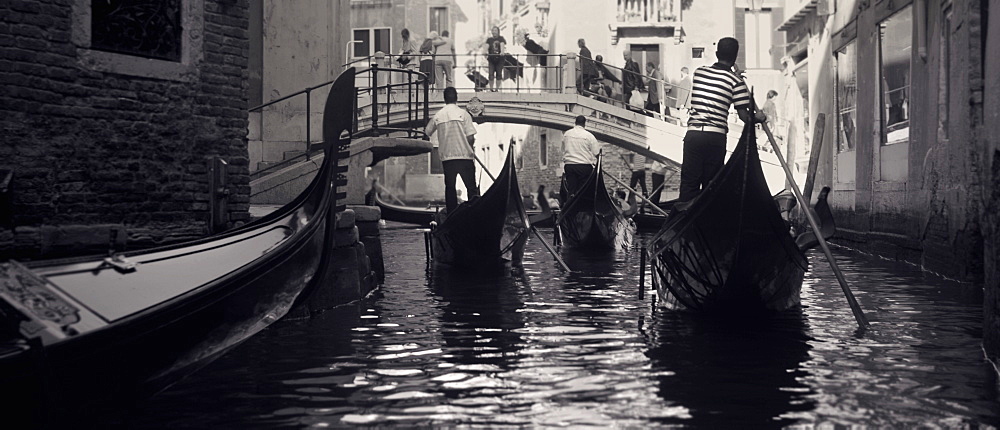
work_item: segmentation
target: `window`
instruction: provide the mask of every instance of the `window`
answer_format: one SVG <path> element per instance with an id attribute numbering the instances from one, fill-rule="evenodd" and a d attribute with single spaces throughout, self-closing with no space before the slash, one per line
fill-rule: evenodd
<path id="1" fill-rule="evenodd" d="M 632 59 L 638 63 L 641 71 L 645 72 L 647 62 L 652 62 L 659 67 L 660 63 L 659 44 L 634 44 L 629 46 L 631 53 Z"/>
<path id="2" fill-rule="evenodd" d="M 950 47 L 952 28 L 952 6 L 950 0 L 943 6 L 940 45 L 938 104 L 939 108 L 938 133 L 939 140 L 949 140 L 950 93 L 950 67 L 952 60 Z"/>
<path id="3" fill-rule="evenodd" d="M 179 62 L 181 58 L 182 29 L 181 20 L 181 0 L 101 0 L 91 2 L 91 49 Z"/>
<path id="4" fill-rule="evenodd" d="M 73 16 L 71 38 L 75 46 L 78 65 L 83 69 L 156 79 L 186 82 L 198 79 L 197 64 L 203 59 L 204 0 L 72 0 Z"/>
<path id="5" fill-rule="evenodd" d="M 838 142 L 838 152 L 853 151 L 856 145 L 856 132 L 857 88 L 857 41 L 853 41 L 836 52 L 836 91 Z"/>
<path id="6" fill-rule="evenodd" d="M 444 31 L 449 29 L 448 14 L 448 7 L 430 7 L 429 12 L 429 31 L 437 31 L 439 34 Z"/>
<path id="7" fill-rule="evenodd" d="M 704 54 L 704 48 L 702 47 L 695 47 L 693 48 L 692 49 L 692 58 L 703 58 Z"/>
<path id="8" fill-rule="evenodd" d="M 758 68 L 771 68 L 772 64 L 770 50 L 772 46 L 772 30 L 776 26 L 772 21 L 772 10 L 767 8 L 761 9 L 756 9 L 745 9 L 745 48 L 740 50 L 745 51 L 746 65 L 747 69 Z"/>
<path id="9" fill-rule="evenodd" d="M 539 136 L 539 165 L 543 168 L 547 166 L 547 134 L 542 132 Z"/>
<path id="10" fill-rule="evenodd" d="M 908 6 L 906 8 L 880 23 L 880 58 L 881 106 L 882 144 L 891 144 L 909 141 L 909 92 L 912 39 L 912 7 Z"/>
<path id="11" fill-rule="evenodd" d="M 391 46 L 391 28 L 371 28 L 367 29 L 353 29 L 354 40 L 360 42 L 352 44 L 353 48 L 353 58 L 361 58 L 373 56 L 376 52 L 380 51 L 387 54 L 392 53 Z"/>

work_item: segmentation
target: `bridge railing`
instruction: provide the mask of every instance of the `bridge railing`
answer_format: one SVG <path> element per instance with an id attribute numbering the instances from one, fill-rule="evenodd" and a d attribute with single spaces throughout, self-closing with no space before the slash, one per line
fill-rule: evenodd
<path id="1" fill-rule="evenodd" d="M 375 136 L 392 133 L 405 135 L 410 138 L 426 138 L 423 128 L 430 117 L 429 107 L 430 91 L 427 74 L 413 69 L 382 66 L 378 63 L 386 63 L 382 57 L 377 56 L 372 59 L 369 68 L 359 70 L 358 74 L 368 79 L 367 85 L 359 85 L 357 89 L 357 97 L 353 100 L 355 113 L 353 131 L 356 137 Z M 389 118 L 393 110 L 402 111 L 406 114 L 405 124 L 390 124 Z M 368 109 L 359 109 L 364 105 Z"/>
<path id="2" fill-rule="evenodd" d="M 362 82 L 368 82 L 367 86 L 358 86 L 357 95 L 352 101 L 355 113 L 352 132 L 356 137 L 373 136 L 397 132 L 413 138 L 426 138 L 423 128 L 429 117 L 429 95 L 426 75 L 417 71 L 377 66 L 376 57 L 371 57 L 369 67 L 357 71 Z M 303 119 L 305 135 L 300 154 L 285 158 L 266 167 L 252 170 L 251 177 L 255 179 L 302 160 L 310 160 L 313 154 L 321 150 L 315 144 L 322 143 L 322 136 L 318 142 L 313 141 L 313 129 L 311 117 L 313 112 L 313 93 L 332 84 L 336 80 L 330 80 L 247 109 L 249 114 L 262 113 L 269 109 L 282 109 L 279 104 L 301 98 L 305 101 L 304 115 L 297 116 Z M 405 124 L 392 126 L 388 124 L 389 115 L 394 110 L 406 111 L 409 115 Z M 364 100 L 364 105 L 370 105 L 367 118 L 362 118 L 358 100 Z M 261 129 L 261 145 L 267 145 L 268 141 L 263 138 L 263 130 L 266 122 L 261 118 L 258 125 Z M 373 86 L 389 76 L 395 77 L 395 81 Z M 275 139 L 280 142 L 297 139 Z M 354 66 L 362 66 L 361 62 L 355 62 Z"/>
<path id="3" fill-rule="evenodd" d="M 636 106 L 630 105 L 626 100 L 622 83 L 623 77 L 634 73 L 609 64 L 593 60 L 598 70 L 598 78 L 586 84 L 582 82 L 582 58 L 574 54 L 505 54 L 498 91 L 502 93 L 563 93 L 572 92 L 668 122 L 681 123 L 680 117 L 690 95 L 690 89 L 675 85 L 664 79 L 653 78 L 643 73 L 637 75 L 647 87 L 651 81 L 658 83 L 663 90 L 659 112 L 647 110 L 644 105 Z M 486 92 L 491 90 L 489 83 L 489 64 L 486 54 L 430 55 L 407 55 L 378 53 L 374 56 L 362 58 L 344 65 L 374 64 L 384 69 L 403 70 L 428 70 L 420 65 L 422 59 L 429 59 L 434 75 L 439 74 L 439 66 L 435 60 L 446 59 L 452 61 L 454 87 L 460 91 Z M 399 74 L 381 74 L 378 82 L 372 82 L 373 74 L 361 75 L 367 86 L 383 86 L 398 83 Z M 445 85 L 435 82 L 429 86 L 432 91 L 444 89 Z M 409 57 L 410 61 L 404 65 L 398 64 L 401 57 Z M 437 76 L 427 76 L 432 82 Z M 589 86 L 597 82 L 599 86 Z M 645 66 L 639 65 L 644 72 Z"/>
<path id="4" fill-rule="evenodd" d="M 452 75 L 455 88 L 460 91 L 489 91 L 489 62 L 485 54 L 450 54 L 409 55 L 376 53 L 375 56 L 358 59 L 344 65 L 346 67 L 361 64 L 375 64 L 382 68 L 390 68 L 396 70 L 417 70 L 425 73 L 429 67 L 434 76 L 428 76 L 434 82 L 430 87 L 439 91 L 447 85 L 436 82 L 440 67 L 446 67 L 439 60 L 449 61 L 452 65 Z M 499 91 L 509 93 L 532 92 L 565 92 L 563 71 L 566 56 L 557 54 L 505 54 L 501 57 L 503 66 L 500 71 L 501 79 Z M 373 75 L 364 75 L 368 86 L 379 86 L 396 83 L 400 78 L 396 75 L 382 75 L 380 82 L 371 82 Z M 399 58 L 409 57 L 410 61 L 404 65 L 399 64 Z"/>
<path id="5" fill-rule="evenodd" d="M 295 162 L 301 159 L 309 160 L 314 152 L 312 146 L 312 131 L 309 116 L 311 109 L 313 92 L 333 84 L 336 80 L 331 80 L 320 84 L 308 87 L 304 89 L 248 109 L 248 114 L 258 113 L 262 113 L 269 108 L 276 108 L 278 104 L 298 98 L 303 97 L 305 101 L 305 140 L 302 144 L 302 154 L 283 160 L 283 162 L 259 169 L 251 169 L 251 178 L 257 178 L 267 174 L 286 165 L 290 162 Z M 260 117 L 258 126 L 260 130 L 262 145 L 266 145 L 267 141 L 263 139 L 263 129 L 265 125 L 264 119 Z"/>

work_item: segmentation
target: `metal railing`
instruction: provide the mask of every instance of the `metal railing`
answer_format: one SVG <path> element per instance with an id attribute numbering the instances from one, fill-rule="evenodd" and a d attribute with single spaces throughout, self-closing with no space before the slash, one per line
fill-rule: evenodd
<path id="1" fill-rule="evenodd" d="M 320 84 L 308 87 L 302 90 L 296 92 L 248 109 L 248 114 L 259 111 L 263 114 L 263 109 L 299 96 L 305 95 L 305 115 L 306 121 L 305 128 L 306 136 L 304 146 L 304 153 L 271 166 L 251 172 L 251 178 L 257 178 L 271 171 L 284 166 L 301 158 L 310 159 L 313 151 L 311 136 L 311 122 L 309 117 L 311 110 L 311 95 L 313 91 L 324 87 L 333 84 L 336 80 L 331 80 Z M 264 120 L 261 117 L 260 124 L 261 141 L 264 142 L 263 135 Z"/>
<path id="2" fill-rule="evenodd" d="M 429 106 L 430 89 L 427 75 L 419 71 L 406 68 L 383 67 L 378 65 L 376 60 L 369 68 L 360 70 L 357 75 L 370 77 L 369 86 L 357 88 L 357 97 L 353 100 L 355 113 L 353 131 L 356 136 L 378 136 L 391 133 L 403 133 L 410 138 L 428 138 L 422 129 L 430 117 Z M 369 123 L 370 129 L 360 130 L 361 120 L 361 111 L 358 101 L 365 97 L 371 100 L 369 105 L 370 115 Z M 404 110 L 407 115 L 405 124 L 393 126 L 388 123 L 393 107 Z M 381 117 L 385 119 L 384 125 L 379 123 Z M 384 96 L 384 103 L 379 102 Z M 405 98 L 402 102 L 399 97 Z"/>
<path id="3" fill-rule="evenodd" d="M 502 82 L 499 86 L 498 92 L 529 93 L 547 92 L 562 93 L 567 91 L 564 74 L 568 56 L 563 54 L 505 54 L 507 67 L 502 70 Z M 612 90 L 612 95 L 595 91 L 583 85 L 581 72 L 582 58 L 577 56 L 575 73 L 577 85 L 576 93 L 619 107 L 669 122 L 680 123 L 681 119 L 672 114 L 673 110 L 684 109 L 668 103 L 680 99 L 685 107 L 690 96 L 690 90 L 673 84 L 664 79 L 657 79 L 641 73 L 637 74 L 646 87 L 651 80 L 659 83 L 663 89 L 664 97 L 660 100 L 661 112 L 646 111 L 645 106 L 632 106 L 625 102 L 622 81 L 623 75 L 636 73 L 605 63 L 591 59 L 602 70 L 599 80 Z M 473 54 L 449 55 L 435 54 L 423 55 L 415 54 L 405 69 L 418 68 L 421 57 L 432 59 L 446 57 L 465 60 L 462 65 L 455 67 L 454 85 L 457 90 L 489 91 L 488 60 L 486 54 Z M 344 65 L 349 66 L 364 62 L 375 62 L 384 68 L 397 63 L 400 54 L 379 54 L 375 56 L 363 58 Z M 464 67 L 466 79 L 461 79 L 456 73 Z M 436 82 L 432 87 L 436 90 L 444 89 L 444 85 Z M 438 65 L 433 63 L 435 75 L 438 73 Z"/>
<path id="4" fill-rule="evenodd" d="M 408 137 L 427 138 L 422 129 L 429 116 L 427 76 L 417 71 L 380 67 L 373 63 L 370 67 L 358 71 L 358 75 L 371 75 L 373 83 L 377 83 L 380 75 L 388 76 L 398 74 L 406 77 L 406 81 L 357 88 L 357 94 L 352 101 L 354 114 L 352 133 L 353 137 L 374 136 L 395 132 L 404 132 Z M 313 153 L 319 151 L 319 147 L 313 145 L 311 120 L 312 108 L 312 93 L 335 82 L 331 80 L 296 92 L 248 109 L 248 113 L 263 112 L 265 108 L 305 95 L 305 140 L 302 154 L 277 162 L 270 166 L 251 172 L 251 178 L 255 179 L 303 159 L 310 160 Z M 400 94 L 404 94 L 408 97 L 402 108 L 408 111 L 408 122 L 402 127 L 392 127 L 379 124 L 380 115 L 387 120 L 393 107 L 400 109 L 400 101 L 393 98 Z M 367 97 L 371 100 L 370 109 L 370 128 L 359 132 L 360 116 L 358 100 L 363 97 Z M 266 145 L 266 141 L 263 137 L 264 118 L 260 118 L 261 142 Z M 386 112 L 380 113 L 380 103 Z M 379 97 L 384 95 L 385 99 L 384 104 Z"/>

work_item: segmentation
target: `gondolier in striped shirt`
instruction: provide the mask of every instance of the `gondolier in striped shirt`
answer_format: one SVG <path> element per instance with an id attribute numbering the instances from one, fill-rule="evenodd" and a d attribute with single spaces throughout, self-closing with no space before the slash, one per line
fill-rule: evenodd
<path id="1" fill-rule="evenodd" d="M 471 115 L 457 105 L 457 90 L 453 87 L 446 87 L 443 94 L 446 105 L 430 119 L 425 130 L 426 134 L 437 139 L 444 174 L 445 188 L 445 199 L 447 211 L 452 212 L 458 204 L 457 199 L 457 193 L 455 188 L 457 176 L 461 176 L 466 187 L 469 200 L 480 195 L 478 187 L 475 181 L 475 170 L 473 149 L 476 131 Z"/>
<path id="2" fill-rule="evenodd" d="M 717 62 L 710 66 L 699 67 L 694 73 L 690 103 L 690 115 L 684 141 L 679 201 L 687 201 L 693 199 L 700 191 L 704 189 L 724 164 L 728 126 L 727 121 L 730 105 L 734 106 L 741 120 L 748 122 L 752 120 L 763 123 L 767 117 L 761 112 L 757 112 L 756 117 L 751 119 L 749 110 L 750 102 L 748 89 L 741 76 L 733 70 L 739 49 L 739 43 L 734 37 L 721 38 L 717 45 Z"/>

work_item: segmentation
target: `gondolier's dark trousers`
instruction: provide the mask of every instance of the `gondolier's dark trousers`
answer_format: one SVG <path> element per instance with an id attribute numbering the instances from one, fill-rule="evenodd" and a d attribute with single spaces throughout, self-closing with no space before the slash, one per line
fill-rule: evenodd
<path id="1" fill-rule="evenodd" d="M 692 130 L 688 130 L 685 135 L 683 150 L 683 162 L 681 168 L 681 176 L 679 201 L 689 201 L 697 196 L 699 192 L 705 188 L 723 166 L 724 162 L 726 141 L 726 135 L 721 133 Z"/>
<path id="2" fill-rule="evenodd" d="M 660 197 L 663 191 L 661 187 L 665 179 L 665 175 L 655 173 L 651 173 L 651 186 L 655 193 L 649 198 L 653 203 L 658 205 L 660 201 Z"/>
<path id="3" fill-rule="evenodd" d="M 648 197 L 648 192 L 645 181 L 645 169 L 640 170 L 636 171 L 632 171 L 629 183 L 629 187 L 633 190 L 640 190 L 635 186 L 639 185 L 642 191 L 642 195 Z M 629 194 L 631 195 L 631 191 Z"/>
<path id="4" fill-rule="evenodd" d="M 589 164 L 565 164 L 564 168 L 563 185 L 560 189 L 560 206 L 565 203 L 569 196 L 577 191 L 585 182 L 589 178 L 593 171 L 593 166 Z"/>
<path id="5" fill-rule="evenodd" d="M 458 205 L 456 187 L 456 180 L 458 175 L 461 175 L 467 191 L 467 196 L 469 200 L 480 195 L 478 187 L 475 181 L 475 166 L 473 160 L 469 159 L 457 159 L 453 160 L 442 161 L 445 184 L 445 201 L 447 210 L 450 214 Z"/>

